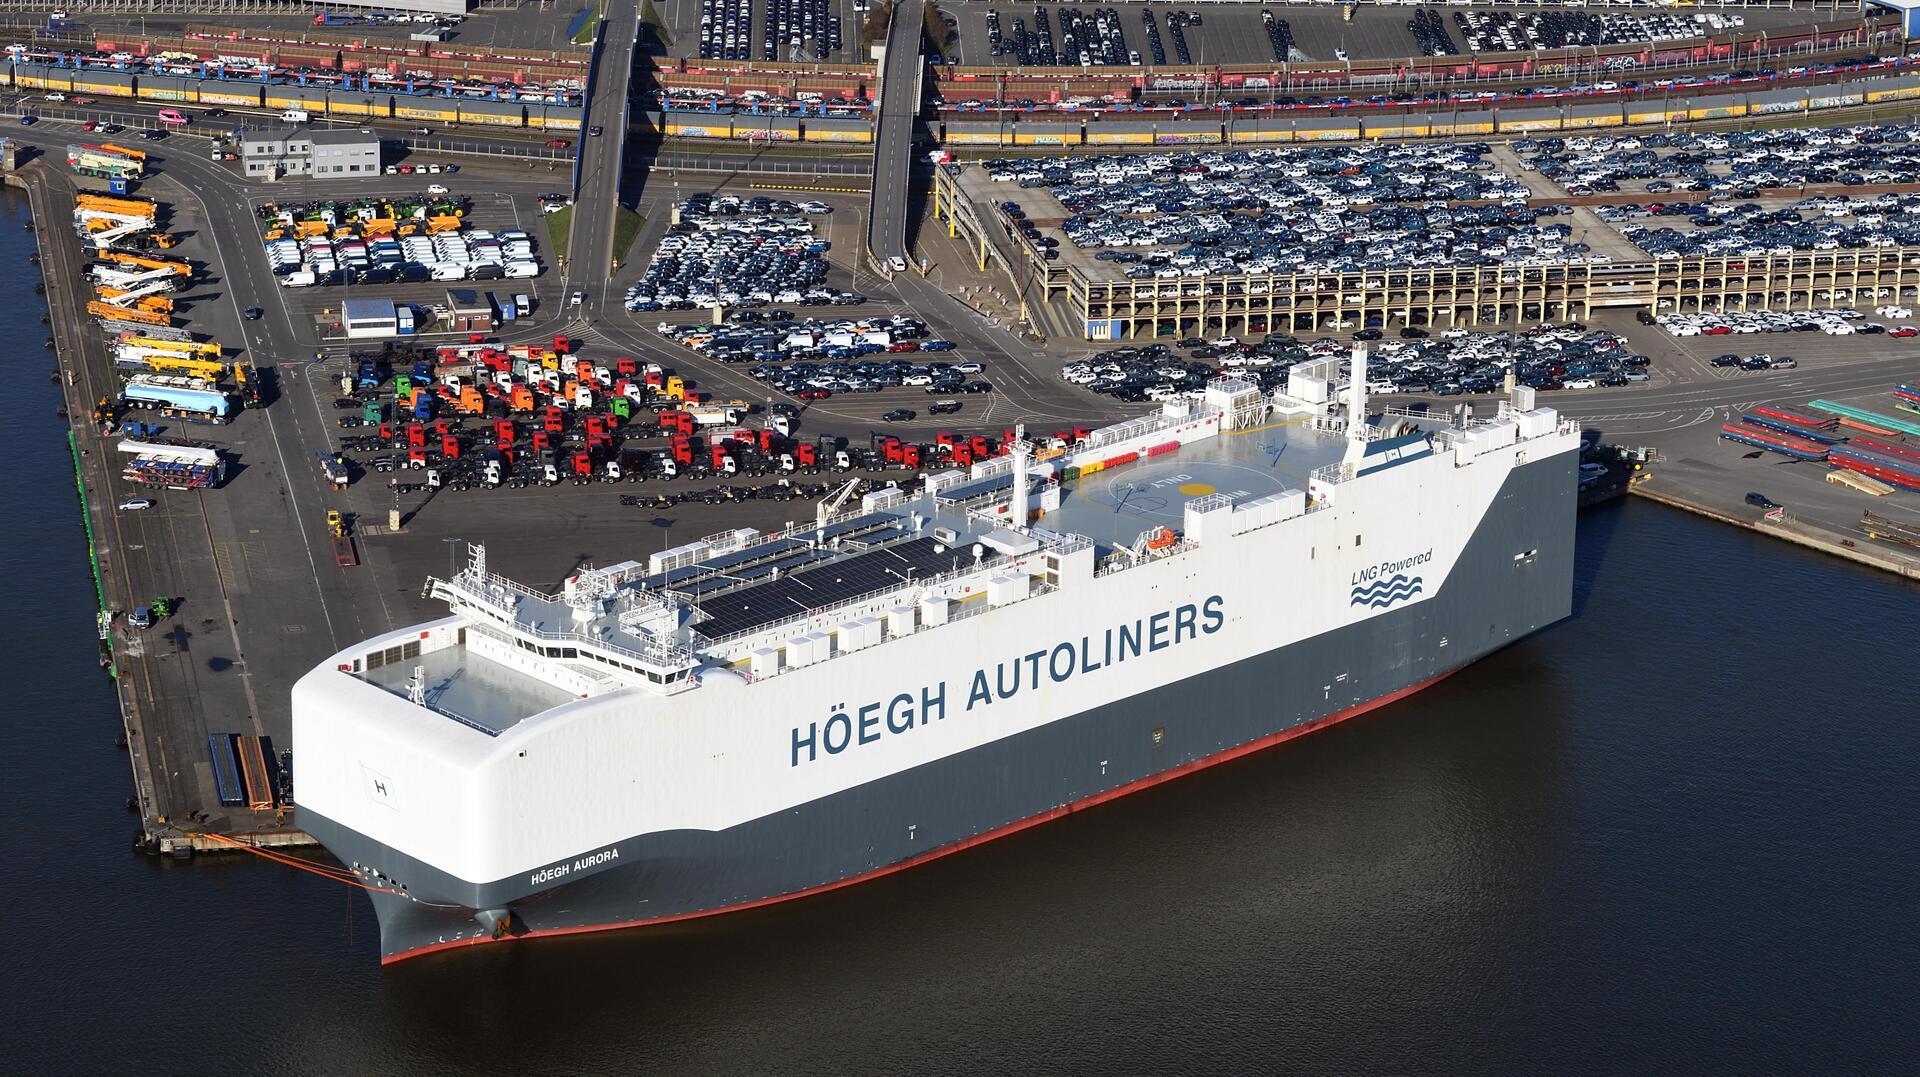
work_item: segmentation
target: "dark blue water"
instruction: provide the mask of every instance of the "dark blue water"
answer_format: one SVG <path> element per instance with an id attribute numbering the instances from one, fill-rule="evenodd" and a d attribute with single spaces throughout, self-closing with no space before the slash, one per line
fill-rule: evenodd
<path id="1" fill-rule="evenodd" d="M 1916 1021 L 1920 720 L 1912 693 L 1916 588 L 1652 505 L 1633 503 L 1589 513 L 1580 524 L 1579 615 L 1399 705 L 1295 743 L 873 884 L 771 909 L 629 933 L 493 947 L 379 969 L 370 907 L 331 883 L 250 859 L 172 864 L 130 853 L 129 780 L 110 686 L 93 665 L 94 634 L 83 542 L 16 195 L 0 199 L 0 331 L 19 345 L 0 373 L 12 423 L 0 538 L 12 697 L 1 795 L 10 941 L 4 1071 L 33 1073 L 876 1072 L 1228 1072 L 1785 1073 L 1906 1071 L 1920 1042 Z"/>

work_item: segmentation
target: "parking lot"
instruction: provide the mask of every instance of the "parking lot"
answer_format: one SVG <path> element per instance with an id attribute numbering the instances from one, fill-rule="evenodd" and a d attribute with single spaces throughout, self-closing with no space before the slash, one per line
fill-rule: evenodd
<path id="1" fill-rule="evenodd" d="M 1743 12 L 1664 12 L 1630 13 L 1597 10 L 1543 9 L 1538 11 L 1465 8 L 1453 10 L 1446 21 L 1450 37 L 1470 52 L 1510 52 L 1669 41 L 1744 29 L 1747 21 Z"/>
<path id="2" fill-rule="evenodd" d="M 1656 258 L 1676 258 L 1703 255 L 1761 255 L 1794 251 L 1856 249 L 1920 243 L 1920 225 L 1913 224 L 1913 213 L 1920 208 L 1920 196 L 1886 194 L 1871 198 L 1853 199 L 1837 196 L 1712 203 L 1687 203 L 1676 206 L 1607 206 L 1596 208 L 1596 216 L 1613 223 L 1627 239 Z"/>
<path id="3" fill-rule="evenodd" d="M 1591 246 L 1572 237 L 1571 206 L 1528 206 L 1528 186 L 1496 168 L 1481 146 L 1466 144 L 1408 144 L 989 161 L 980 166 L 990 179 L 982 196 L 1050 260 L 1066 260 L 1094 277 L 1196 276 L 1418 265 L 1472 265 L 1579 260 Z"/>
<path id="4" fill-rule="evenodd" d="M 1676 132 L 1616 137 L 1608 136 L 1518 140 L 1512 146 L 1525 164 L 1573 195 L 1642 190 L 1655 195 L 1681 191 L 1749 192 L 1814 185 L 1855 186 L 1920 182 L 1920 131 L 1909 124 L 1880 124 L 1722 132 Z"/>
<path id="5" fill-rule="evenodd" d="M 1275 336 L 1254 344 L 1225 337 L 1210 341 L 1192 337 L 1175 343 L 1107 349 L 1062 365 L 1062 379 L 1124 402 L 1167 400 L 1200 390 L 1214 377 L 1226 373 L 1255 383 L 1265 392 L 1285 392 L 1290 369 L 1301 362 L 1349 358 L 1356 341 L 1368 342 L 1368 392 L 1379 394 L 1432 394 L 1446 396 L 1496 393 L 1510 374 L 1520 384 L 1547 391 L 1621 387 L 1655 380 L 1655 360 L 1612 330 L 1582 326 L 1542 326 L 1514 331 L 1425 330 L 1411 326 L 1392 334 L 1375 327 L 1348 336 L 1305 339 Z"/>
<path id="6" fill-rule="evenodd" d="M 560 49 L 574 47 L 565 34 L 575 15 L 592 6 L 584 0 L 563 0 L 553 4 L 523 4 L 512 7 L 468 11 L 464 16 L 434 15 L 437 20 L 459 19 L 448 33 L 447 41 L 474 45 L 529 49 Z M 98 31 L 118 31 L 151 34 L 180 33 L 195 25 L 215 25 L 239 28 L 274 28 L 290 30 L 313 30 L 312 14 L 268 15 L 228 12 L 182 15 L 163 12 L 142 15 L 81 10 L 73 12 L 73 21 Z M 327 32 L 358 34 L 403 40 L 424 25 L 411 22 L 386 21 L 325 28 Z M 346 8 L 332 14 L 351 17 L 356 13 Z"/>
<path id="7" fill-rule="evenodd" d="M 462 232 L 477 230 L 495 233 L 518 231 L 527 233 L 541 270 L 538 276 L 529 278 L 394 281 L 277 288 L 276 293 L 295 332 L 328 340 L 343 340 L 341 325 L 343 303 L 348 299 L 391 299 L 397 304 L 416 306 L 427 316 L 420 324 L 421 333 L 448 331 L 430 322 L 433 308 L 445 306 L 449 288 L 529 295 L 536 310 L 557 311 L 562 304 L 559 273 L 555 273 L 544 216 L 534 195 L 486 192 L 484 184 L 475 179 L 481 193 L 467 196 L 469 205 Z M 289 189 L 251 198 L 256 220 L 266 204 L 309 201 L 301 193 L 317 200 L 325 187 L 310 183 L 303 193 Z M 399 184 L 392 176 L 373 190 L 355 195 L 423 196 L 425 184 Z M 271 225 L 261 220 L 262 230 Z M 249 242 L 237 236 L 234 242 Z"/>
<path id="8" fill-rule="evenodd" d="M 1078 66 L 1078 50 L 1065 58 L 1062 12 L 1076 12 L 1091 24 L 1097 11 L 1114 11 L 1119 43 L 1096 31 L 1087 50 L 1089 67 L 1111 62 L 1116 51 L 1125 67 L 1130 53 L 1139 52 L 1143 65 L 1249 64 L 1276 61 L 1277 51 L 1261 12 L 1269 12 L 1284 28 L 1285 58 L 1296 62 L 1395 58 L 1422 54 L 1421 40 L 1409 26 L 1420 7 L 1359 4 L 1351 21 L 1344 21 L 1337 6 L 1277 3 L 1138 4 L 981 3 L 964 2 L 941 4 L 942 13 L 951 17 L 960 38 L 950 54 L 962 65 L 1034 66 L 1041 61 L 1024 56 L 1016 45 L 1019 34 L 1038 39 L 1042 13 L 1053 44 L 1055 64 Z M 1730 13 L 1746 20 L 1743 30 L 1799 25 L 1811 21 L 1807 11 L 1757 9 Z M 1641 20 L 1659 18 L 1661 14 L 1605 13 L 1621 40 L 1643 40 L 1632 35 Z M 1453 8 L 1440 11 L 1449 36 L 1462 53 L 1467 49 Z M 1166 59 L 1156 60 L 1143 16 L 1151 14 Z M 1189 57 L 1181 60 L 1168 17 L 1177 16 Z M 1721 32 L 1693 22 L 1690 13 L 1664 16 L 1699 28 L 1700 33 Z M 988 14 L 998 23 L 1000 49 L 996 51 Z M 1488 9 L 1475 8 L 1475 15 L 1492 14 Z"/>
<path id="9" fill-rule="evenodd" d="M 666 53 L 678 57 L 790 62 L 855 62 L 866 56 L 860 32 L 866 4 L 856 9 L 856 0 L 655 0 L 655 5 L 672 39 Z M 840 44 L 834 46 L 831 32 L 837 19 Z M 702 19 L 707 18 L 708 33 L 703 48 Z M 730 24 L 734 31 L 734 41 L 729 47 L 726 34 Z M 768 41 L 767 30 L 775 32 L 773 42 Z M 787 28 L 785 35 L 779 32 L 783 20 Z"/>

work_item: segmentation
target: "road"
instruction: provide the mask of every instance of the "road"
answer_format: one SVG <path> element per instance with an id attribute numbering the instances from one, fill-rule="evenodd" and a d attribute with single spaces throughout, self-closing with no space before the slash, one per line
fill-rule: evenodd
<path id="1" fill-rule="evenodd" d="M 604 305 L 610 282 L 614 231 L 619 203 L 629 89 L 639 24 L 638 4 L 608 4 L 586 117 L 589 125 L 602 128 L 606 133 L 597 138 L 584 130 L 579 145 L 579 185 L 576 191 L 565 279 L 570 291 L 584 291 L 588 317 Z"/>
<path id="2" fill-rule="evenodd" d="M 920 0 L 896 0 L 888 37 L 886 60 L 877 125 L 868 248 L 881 261 L 894 257 L 906 257 L 913 126 L 919 107 L 920 46 L 923 32 Z"/>

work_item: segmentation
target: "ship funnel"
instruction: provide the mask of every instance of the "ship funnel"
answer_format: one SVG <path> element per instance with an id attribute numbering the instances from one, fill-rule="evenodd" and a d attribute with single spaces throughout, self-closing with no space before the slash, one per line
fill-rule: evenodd
<path id="1" fill-rule="evenodd" d="M 1024 437 L 1024 424 L 1015 427 L 1015 438 L 1011 449 L 1013 472 L 1013 483 L 1009 511 L 1010 521 L 1015 528 L 1024 528 L 1028 523 L 1029 485 L 1029 458 L 1031 454 L 1031 446 Z"/>
<path id="2" fill-rule="evenodd" d="M 1347 404 L 1348 416 L 1348 438 L 1354 440 L 1364 440 L 1365 432 L 1367 400 L 1367 350 L 1364 344 L 1355 343 L 1352 353 L 1349 391 Z"/>

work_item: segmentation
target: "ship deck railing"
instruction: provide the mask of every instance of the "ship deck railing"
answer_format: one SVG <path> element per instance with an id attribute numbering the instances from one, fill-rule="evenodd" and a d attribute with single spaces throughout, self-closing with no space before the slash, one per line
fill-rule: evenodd
<path id="1" fill-rule="evenodd" d="M 691 652 L 674 644 L 658 642 L 657 637 L 640 638 L 641 647 L 630 647 L 596 635 L 575 631 L 562 632 L 530 626 L 520 622 L 510 607 L 505 607 L 468 585 L 475 577 L 469 572 L 449 580 L 431 579 L 430 584 L 437 596 L 456 606 L 464 605 L 499 622 L 496 628 L 511 635 L 548 644 L 566 644 L 604 652 L 610 663 L 644 676 L 653 670 L 673 670 L 692 666 L 694 659 Z M 501 586 L 522 597 L 547 604 L 561 603 L 560 599 L 541 593 L 503 577 L 489 573 L 481 577 L 486 583 Z M 631 669 L 621 659 L 645 664 L 645 668 Z"/>
<path id="2" fill-rule="evenodd" d="M 716 653 L 730 653 L 746 640 L 763 638 L 775 641 L 791 638 L 801 630 L 833 626 L 857 609 L 870 606 L 889 595 L 902 595 L 935 589 L 960 580 L 993 572 L 996 566 L 995 562 L 979 562 L 963 568 L 933 576 L 922 577 L 876 589 L 794 617 L 708 639 L 709 650 Z M 1057 589 L 1042 583 L 1036 577 L 1028 598 Z M 956 608 L 949 616 L 949 622 L 975 613 Z M 987 604 L 983 596 L 977 605 L 983 609 Z M 695 624 L 693 631 L 698 633 L 699 627 Z"/>
<path id="3" fill-rule="evenodd" d="M 1055 592 L 1060 588 L 1035 579 L 1028 594 L 1022 598 L 995 607 L 983 591 L 965 600 L 957 601 L 944 622 L 937 624 L 916 623 L 909 635 L 933 630 L 981 615 L 990 610 L 997 609 Z M 811 663 L 804 667 L 782 666 L 778 672 L 768 676 L 777 676 L 801 668 L 809 668 L 850 655 L 870 651 L 873 646 L 856 650 L 835 650 L 827 657 Z M 888 643 L 906 637 L 889 635 L 878 646 L 884 647 Z M 738 656 L 730 656 L 736 662 L 743 661 Z"/>

